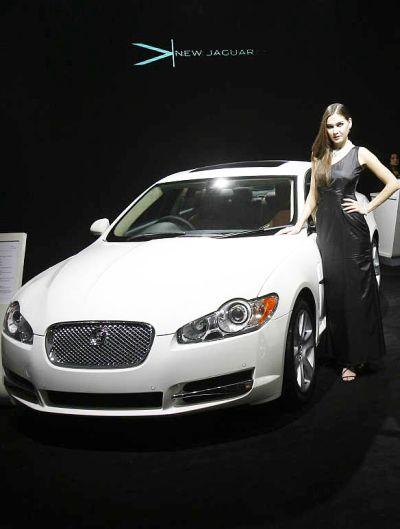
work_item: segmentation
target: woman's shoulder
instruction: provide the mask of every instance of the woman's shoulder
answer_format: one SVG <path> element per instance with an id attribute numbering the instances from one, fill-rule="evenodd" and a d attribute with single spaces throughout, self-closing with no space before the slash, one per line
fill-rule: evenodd
<path id="1" fill-rule="evenodd" d="M 364 153 L 369 150 L 365 147 L 360 145 L 355 145 L 356 148 L 360 154 Z"/>
<path id="2" fill-rule="evenodd" d="M 358 158 L 360 165 L 366 165 L 373 155 L 366 147 L 362 146 L 356 146 L 357 150 Z"/>

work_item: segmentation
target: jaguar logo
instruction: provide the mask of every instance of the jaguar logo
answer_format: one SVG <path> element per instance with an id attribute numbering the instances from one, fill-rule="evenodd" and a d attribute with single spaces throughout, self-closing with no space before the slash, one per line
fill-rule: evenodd
<path id="1" fill-rule="evenodd" d="M 98 327 L 93 330 L 90 335 L 90 345 L 99 346 L 104 345 L 109 336 L 109 334 L 106 328 L 104 327 Z"/>

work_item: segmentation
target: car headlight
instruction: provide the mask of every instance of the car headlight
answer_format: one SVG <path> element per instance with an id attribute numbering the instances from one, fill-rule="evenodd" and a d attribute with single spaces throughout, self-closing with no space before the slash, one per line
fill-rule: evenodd
<path id="1" fill-rule="evenodd" d="M 244 299 L 234 299 L 225 303 L 216 311 L 193 321 L 180 328 L 177 332 L 177 339 L 179 343 L 190 343 L 214 340 L 245 333 L 257 330 L 271 318 L 277 308 L 279 297 L 277 294 L 273 293 L 265 296 L 248 301 Z"/>
<path id="2" fill-rule="evenodd" d="M 4 332 L 9 336 L 15 339 L 24 343 L 33 344 L 33 330 L 29 324 L 22 315 L 20 311 L 20 307 L 18 302 L 14 300 L 8 307 L 6 311 L 4 320 L 3 325 Z"/>

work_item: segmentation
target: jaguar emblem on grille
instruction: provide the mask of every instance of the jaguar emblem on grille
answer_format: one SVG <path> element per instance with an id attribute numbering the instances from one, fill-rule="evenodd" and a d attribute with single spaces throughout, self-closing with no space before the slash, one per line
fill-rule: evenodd
<path id="1" fill-rule="evenodd" d="M 90 337 L 90 345 L 99 346 L 104 345 L 109 336 L 109 334 L 106 328 L 104 327 L 98 327 L 91 332 Z"/>

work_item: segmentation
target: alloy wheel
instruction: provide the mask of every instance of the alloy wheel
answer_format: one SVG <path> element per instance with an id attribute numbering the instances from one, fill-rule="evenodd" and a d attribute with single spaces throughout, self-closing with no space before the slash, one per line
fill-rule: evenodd
<path id="1" fill-rule="evenodd" d="M 294 367 L 297 384 L 300 391 L 304 393 L 308 390 L 314 376 L 315 366 L 315 348 L 313 324 L 309 313 L 305 309 L 301 309 L 298 314 L 294 329 L 293 342 Z"/>

